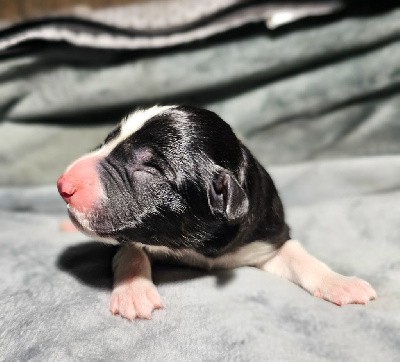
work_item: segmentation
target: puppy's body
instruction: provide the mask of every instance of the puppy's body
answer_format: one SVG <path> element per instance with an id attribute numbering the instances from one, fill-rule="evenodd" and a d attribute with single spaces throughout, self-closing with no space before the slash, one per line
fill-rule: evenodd
<path id="1" fill-rule="evenodd" d="M 149 318 L 153 309 L 161 307 L 161 301 L 151 279 L 150 259 L 168 259 L 207 269 L 252 266 L 280 275 L 300 285 L 313 294 L 338 304 L 353 303 L 365 303 L 376 296 L 373 289 L 362 280 L 340 276 L 311 256 L 295 240 L 290 240 L 289 229 L 285 223 L 283 208 L 277 191 L 269 175 L 234 134 L 229 126 L 212 112 L 191 107 L 171 106 L 153 108 L 130 115 L 112 132 L 98 149 L 74 162 L 57 182 L 60 193 L 67 203 L 71 219 L 79 229 L 89 235 L 122 245 L 114 260 L 115 287 L 110 304 L 111 311 L 131 319 L 136 317 Z"/>

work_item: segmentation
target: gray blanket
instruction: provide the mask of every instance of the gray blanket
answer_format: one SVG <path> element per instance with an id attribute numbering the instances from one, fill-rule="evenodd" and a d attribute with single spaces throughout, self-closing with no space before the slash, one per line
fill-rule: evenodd
<path id="1" fill-rule="evenodd" d="M 2 209 L 0 223 L 1 260 L 0 329 L 1 333 L 0 354 L 7 361 L 25 360 L 42 361 L 46 360 L 152 361 L 156 360 L 177 361 L 211 360 L 216 361 L 288 360 L 293 361 L 398 361 L 400 353 L 400 294 L 399 289 L 400 267 L 399 226 L 400 205 L 399 178 L 400 156 L 390 156 L 346 161 L 312 162 L 299 165 L 273 168 L 272 172 L 283 195 L 294 236 L 302 241 L 308 250 L 341 273 L 363 277 L 375 287 L 379 298 L 366 306 L 352 305 L 339 307 L 313 297 L 298 287 L 280 278 L 252 268 L 208 273 L 193 269 L 162 265 L 155 268 L 154 278 L 166 306 L 164 310 L 154 312 L 152 320 L 130 322 L 111 315 L 107 308 L 111 285 L 111 260 L 114 249 L 88 239 L 79 234 L 66 234 L 59 231 L 59 222 L 65 219 L 64 206 L 59 200 L 54 187 L 5 190 L 1 194 Z"/>
<path id="2" fill-rule="evenodd" d="M 136 57 L 69 48 L 62 45 L 45 46 L 40 53 L 20 52 L 0 60 L 1 93 L 0 195 L 0 360 L 9 361 L 156 361 L 400 361 L 400 225 L 400 177 L 399 9 L 390 12 L 363 17 L 354 16 L 320 24 L 313 24 L 272 36 L 259 33 L 189 49 Z M 311 296 L 292 283 L 253 268 L 207 273 L 199 270 L 168 265 L 155 265 L 154 278 L 166 307 L 154 313 L 151 321 L 128 321 L 110 315 L 107 305 L 112 283 L 110 264 L 115 249 L 89 239 L 78 233 L 62 233 L 58 224 L 66 218 L 65 206 L 58 196 L 54 184 L 56 177 L 71 159 L 95 146 L 108 131 L 117 116 L 133 106 L 183 101 L 203 105 L 220 113 L 235 129 L 273 176 L 284 202 L 293 236 L 301 241 L 309 251 L 340 273 L 362 277 L 374 286 L 379 298 L 365 306 L 354 305 L 339 307 Z"/>

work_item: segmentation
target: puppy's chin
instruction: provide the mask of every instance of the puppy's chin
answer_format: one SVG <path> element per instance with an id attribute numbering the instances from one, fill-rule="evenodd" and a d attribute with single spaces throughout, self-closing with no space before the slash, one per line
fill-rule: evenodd
<path id="1" fill-rule="evenodd" d="M 118 241 L 110 237 L 106 236 L 101 236 L 92 228 L 91 223 L 91 215 L 88 215 L 82 212 L 77 211 L 70 207 L 68 207 L 68 213 L 71 221 L 77 228 L 80 231 L 84 234 L 90 237 L 108 244 L 119 245 Z"/>

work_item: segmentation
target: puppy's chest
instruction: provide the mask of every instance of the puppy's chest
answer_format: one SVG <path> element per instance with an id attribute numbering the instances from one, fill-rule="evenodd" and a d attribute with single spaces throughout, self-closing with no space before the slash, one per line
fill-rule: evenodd
<path id="1" fill-rule="evenodd" d="M 155 246 L 141 245 L 152 260 L 173 262 L 186 265 L 197 267 L 208 270 L 217 269 L 230 269 L 245 266 L 260 266 L 264 264 L 276 254 L 276 248 L 271 244 L 264 241 L 255 241 L 233 251 L 214 258 L 207 257 L 191 249 L 173 249 L 163 246 Z"/>

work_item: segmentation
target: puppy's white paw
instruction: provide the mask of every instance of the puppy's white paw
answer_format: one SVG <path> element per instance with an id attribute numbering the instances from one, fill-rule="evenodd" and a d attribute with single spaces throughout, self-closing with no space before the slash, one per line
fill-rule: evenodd
<path id="1" fill-rule="evenodd" d="M 134 278 L 136 279 L 121 283 L 115 287 L 111 295 L 109 308 L 113 315 L 118 314 L 123 317 L 132 320 L 136 318 L 145 319 L 151 319 L 151 314 L 153 310 L 163 308 L 163 305 L 161 299 L 157 290 L 153 283 L 146 279 L 142 278 Z"/>
<path id="2" fill-rule="evenodd" d="M 317 297 L 324 299 L 340 306 L 347 304 L 366 304 L 371 300 L 376 299 L 376 293 L 369 283 L 356 277 L 348 277 L 336 273 L 332 273 L 322 279 L 321 285 L 316 288 L 313 294 Z"/>

